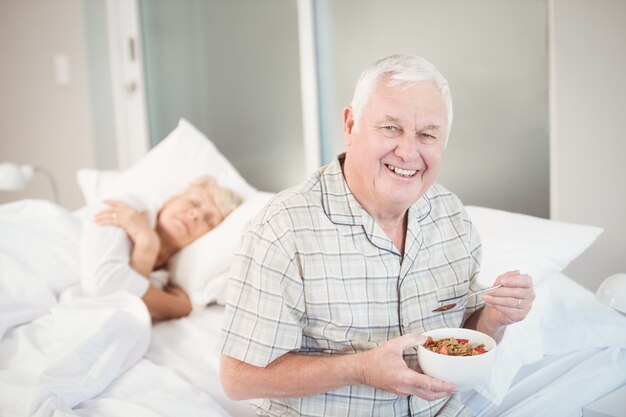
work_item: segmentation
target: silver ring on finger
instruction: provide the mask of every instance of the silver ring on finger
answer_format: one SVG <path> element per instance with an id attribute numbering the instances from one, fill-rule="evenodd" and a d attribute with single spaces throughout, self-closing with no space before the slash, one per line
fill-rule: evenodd
<path id="1" fill-rule="evenodd" d="M 517 308 L 519 308 L 521 303 L 521 299 L 519 297 L 517 300 Z"/>

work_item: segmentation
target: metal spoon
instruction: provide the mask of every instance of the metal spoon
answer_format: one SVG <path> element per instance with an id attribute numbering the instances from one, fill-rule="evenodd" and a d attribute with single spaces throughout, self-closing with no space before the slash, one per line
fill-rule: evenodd
<path id="1" fill-rule="evenodd" d="M 455 302 L 450 304 L 444 305 L 432 310 L 432 312 L 442 312 L 447 311 L 455 307 L 458 303 L 459 302 Z M 471 296 L 480 294 L 488 292 L 504 286 L 501 284 L 491 287 L 468 294 L 468 298 Z"/>

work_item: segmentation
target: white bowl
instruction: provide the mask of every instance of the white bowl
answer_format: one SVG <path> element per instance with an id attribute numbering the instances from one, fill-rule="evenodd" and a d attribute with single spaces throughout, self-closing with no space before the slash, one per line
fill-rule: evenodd
<path id="1" fill-rule="evenodd" d="M 473 356 L 451 356 L 430 351 L 420 344 L 418 348 L 418 361 L 423 373 L 439 379 L 456 384 L 461 392 L 470 389 L 478 383 L 490 372 L 495 360 L 496 343 L 493 338 L 481 332 L 463 328 L 442 328 L 424 332 L 423 336 L 431 336 L 434 340 L 451 337 L 467 339 L 471 345 L 484 344 L 486 352 L 482 354 Z"/>

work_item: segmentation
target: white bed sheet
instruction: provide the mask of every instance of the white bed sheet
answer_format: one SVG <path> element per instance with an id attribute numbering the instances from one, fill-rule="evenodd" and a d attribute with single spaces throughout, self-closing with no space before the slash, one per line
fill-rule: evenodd
<path id="1" fill-rule="evenodd" d="M 582 415 L 582 408 L 618 388 L 626 384 L 626 350 L 618 348 L 595 349 L 591 348 L 562 355 L 548 355 L 538 362 L 522 367 L 502 402 L 498 406 L 492 403 L 473 390 L 459 395 L 477 417 L 500 417 L 555 416 L 570 417 Z"/>
<path id="2" fill-rule="evenodd" d="M 221 334 L 221 326 L 224 307 L 219 305 L 213 304 L 200 311 L 195 311 L 189 316 L 181 319 L 158 323 L 153 328 L 151 344 L 145 357 L 156 363 L 174 370 L 193 385 L 208 393 L 214 399 L 229 413 L 235 417 L 246 417 L 255 415 L 251 406 L 247 401 L 234 401 L 227 398 L 221 386 L 219 379 L 219 345 Z"/>

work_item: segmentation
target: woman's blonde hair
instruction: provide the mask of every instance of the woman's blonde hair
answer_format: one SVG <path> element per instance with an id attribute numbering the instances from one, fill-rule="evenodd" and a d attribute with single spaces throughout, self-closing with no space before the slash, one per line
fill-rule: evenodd
<path id="1" fill-rule="evenodd" d="M 210 176 L 201 176 L 190 183 L 187 189 L 192 188 L 198 188 L 208 193 L 214 201 L 218 209 L 225 218 L 242 203 L 242 198 L 236 193 L 230 189 L 220 185 L 214 177 Z"/>

